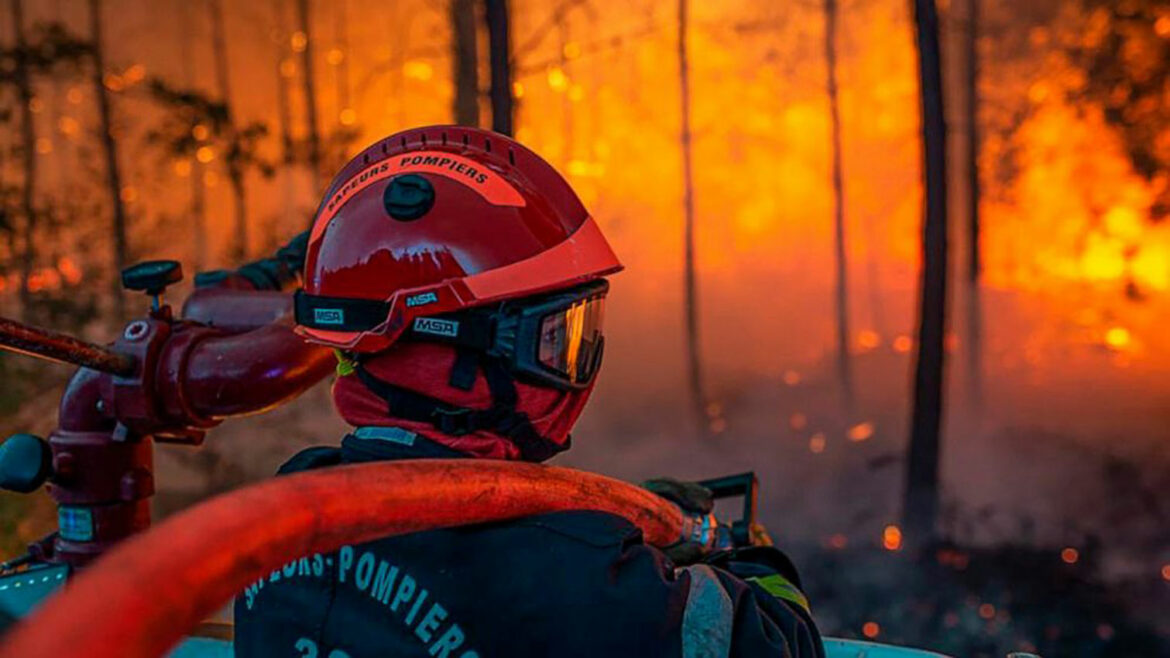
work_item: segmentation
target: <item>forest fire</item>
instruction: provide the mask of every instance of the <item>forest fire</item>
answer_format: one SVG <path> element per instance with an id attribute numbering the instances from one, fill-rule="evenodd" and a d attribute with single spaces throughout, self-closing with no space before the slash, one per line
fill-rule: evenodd
<path id="1" fill-rule="evenodd" d="M 1083 635 L 1095 649 L 1170 635 L 1168 622 L 1145 613 L 1170 600 L 1170 548 L 1165 414 L 1170 382 L 1170 13 L 1159 2 L 951 0 L 940 4 L 949 245 L 939 342 L 924 337 L 923 270 L 929 259 L 923 99 L 913 1 L 796 3 L 512 0 L 506 83 L 498 83 L 482 0 L 468 29 L 443 2 L 345 0 L 56 2 L 5 1 L 0 16 L 0 90 L 8 100 L 0 125 L 0 315 L 62 329 L 104 344 L 146 303 L 117 292 L 119 267 L 148 259 L 179 259 L 191 276 L 264 257 L 306 228 L 331 178 L 347 160 L 388 135 L 414 126 L 456 123 L 495 127 L 501 95 L 509 101 L 508 130 L 567 178 L 626 266 L 607 300 L 606 368 L 565 463 L 639 481 L 671 469 L 689 478 L 752 470 L 761 480 L 761 515 L 817 578 L 841 578 L 842 588 L 822 586 L 826 622 L 836 634 L 895 642 L 954 637 L 943 649 L 970 656 L 1017 649 L 1065 649 Z M 185 501 L 264 477 L 299 446 L 292 439 L 256 448 L 241 437 L 257 434 L 307 441 L 338 433 L 328 400 L 314 392 L 303 412 L 282 410 L 215 430 L 206 466 L 162 447 L 159 459 Z M 936 453 L 939 545 L 923 546 L 905 507 L 923 355 L 939 344 L 941 448 Z M 0 394 L 7 430 L 52 412 L 33 406 L 59 380 L 4 356 L 0 373 L 22 383 Z M 1037 590 L 1072 591 L 1051 622 L 1032 612 L 1050 604 Z"/>

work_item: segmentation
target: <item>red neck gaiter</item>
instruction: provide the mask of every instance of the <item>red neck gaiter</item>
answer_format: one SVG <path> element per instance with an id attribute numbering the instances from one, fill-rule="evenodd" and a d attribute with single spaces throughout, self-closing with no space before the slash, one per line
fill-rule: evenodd
<path id="1" fill-rule="evenodd" d="M 447 345 L 419 342 L 402 342 L 363 361 L 363 368 L 380 380 L 442 401 L 457 407 L 487 409 L 492 406 L 492 398 L 482 371 L 477 374 L 474 385 L 470 391 L 453 388 L 448 382 L 456 356 L 455 349 Z M 460 436 L 445 435 L 430 424 L 396 418 L 390 415 L 387 402 L 366 387 L 356 374 L 337 377 L 332 388 L 335 407 L 342 418 L 352 426 L 381 426 L 396 427 L 411 431 L 450 448 L 474 457 L 500 459 L 520 459 L 520 449 L 508 439 L 487 431 L 479 431 Z M 531 385 L 516 381 L 518 399 L 516 410 L 527 415 L 537 433 L 558 445 L 564 445 L 593 388 L 574 391 L 564 391 Z"/>

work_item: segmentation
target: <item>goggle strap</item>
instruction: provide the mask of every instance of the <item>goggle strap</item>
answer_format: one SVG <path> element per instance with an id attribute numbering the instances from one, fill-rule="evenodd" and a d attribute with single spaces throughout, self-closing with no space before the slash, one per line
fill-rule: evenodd
<path id="1" fill-rule="evenodd" d="M 438 316 L 427 316 L 415 318 L 412 324 L 404 333 L 404 337 L 415 340 L 437 342 L 484 351 L 492 349 L 494 334 L 494 321 L 491 314 L 482 312 L 465 312 Z"/>
<path id="2" fill-rule="evenodd" d="M 313 329 L 349 332 L 367 331 L 385 322 L 388 316 L 390 306 L 388 302 L 368 299 L 310 295 L 301 290 L 297 290 L 294 295 L 294 313 L 297 324 Z"/>
<path id="3" fill-rule="evenodd" d="M 479 351 L 463 347 L 456 347 L 456 356 L 449 375 L 449 385 L 454 388 L 465 391 L 469 391 L 473 389 L 479 368 L 481 355 Z"/>

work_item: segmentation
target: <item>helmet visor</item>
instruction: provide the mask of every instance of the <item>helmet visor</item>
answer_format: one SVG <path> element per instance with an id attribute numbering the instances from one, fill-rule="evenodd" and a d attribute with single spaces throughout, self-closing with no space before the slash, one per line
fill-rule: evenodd
<path id="1" fill-rule="evenodd" d="M 570 382 L 581 384 L 589 382 L 595 374 L 600 358 L 603 340 L 601 331 L 604 312 L 604 297 L 597 296 L 575 302 L 568 306 L 548 313 L 541 318 L 536 357 L 541 366 L 564 377 Z"/>

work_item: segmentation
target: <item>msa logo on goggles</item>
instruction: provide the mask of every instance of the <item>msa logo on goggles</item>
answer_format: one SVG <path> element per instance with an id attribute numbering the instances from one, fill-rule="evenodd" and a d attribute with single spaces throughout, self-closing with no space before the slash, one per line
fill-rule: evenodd
<path id="1" fill-rule="evenodd" d="M 436 318 L 421 317 L 415 319 L 412 326 L 414 332 L 423 334 L 454 338 L 458 336 L 459 321 L 447 320 Z"/>
<path id="2" fill-rule="evenodd" d="M 344 315 L 343 309 L 328 308 L 315 308 L 313 311 L 313 318 L 315 323 L 321 325 L 341 325 L 345 324 Z"/>

